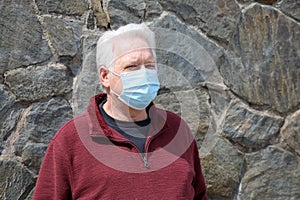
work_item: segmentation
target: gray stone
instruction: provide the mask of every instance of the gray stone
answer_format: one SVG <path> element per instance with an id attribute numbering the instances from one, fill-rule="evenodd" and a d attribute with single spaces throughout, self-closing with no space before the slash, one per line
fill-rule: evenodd
<path id="1" fill-rule="evenodd" d="M 283 0 L 280 7 L 283 12 L 299 21 L 300 19 L 300 2 L 297 0 Z"/>
<path id="2" fill-rule="evenodd" d="M 255 1 L 253 0 L 237 0 L 238 3 L 243 4 L 249 4 Z"/>
<path id="3" fill-rule="evenodd" d="M 241 189 L 239 192 L 239 199 L 243 200 L 252 199 L 271 199 L 277 200 L 296 199 L 300 199 L 300 167 L 298 163 L 297 158 L 290 153 L 282 149 L 275 146 L 270 146 L 263 150 L 246 156 L 247 170 L 244 175 L 242 179 L 241 185 Z"/>
<path id="4" fill-rule="evenodd" d="M 31 173 L 22 165 L 16 161 L 12 160 L 5 159 L 0 157 L 0 198 L 3 199 L 25 199 L 34 186 L 35 184 L 35 179 Z"/>
<path id="5" fill-rule="evenodd" d="M 4 113 L 12 107 L 12 106 L 15 102 L 15 98 L 12 93 L 10 93 L 4 85 L 0 84 L 0 108 L 1 114 Z"/>
<path id="6" fill-rule="evenodd" d="M 15 127 L 19 118 L 21 110 L 15 104 L 15 99 L 12 94 L 8 91 L 6 90 L 4 86 L 0 84 L 0 155 L 5 146 L 6 141 Z"/>
<path id="7" fill-rule="evenodd" d="M 109 1 L 108 2 L 108 10 L 110 25 L 113 29 L 115 29 L 123 25 L 130 23 L 140 23 L 143 21 L 149 21 L 152 19 L 159 17 L 160 15 L 163 11 L 160 5 L 157 1 L 149 0 L 135 0 L 137 1 L 125 0 L 121 1 L 117 0 L 111 0 Z"/>
<path id="8" fill-rule="evenodd" d="M 91 97 L 103 91 L 99 78 L 99 73 L 97 69 L 96 62 L 96 43 L 99 37 L 98 33 L 97 35 L 92 35 L 84 38 L 83 47 L 85 50 L 83 57 L 83 62 L 81 70 L 78 75 L 74 82 L 73 86 L 72 107 L 73 111 L 75 116 L 83 112 L 87 107 Z"/>
<path id="9" fill-rule="evenodd" d="M 47 41 L 43 39 L 43 31 L 38 19 L 35 13 L 31 0 L 18 1 L 14 0 L 12 1 L 7 1 L 1 2 L 0 9 L 0 61 L 1 59 L 0 68 L 0 75 L 4 73 L 5 71 L 17 68 L 23 66 L 43 62 L 50 58 L 52 55 L 49 47 Z"/>
<path id="10" fill-rule="evenodd" d="M 229 89 L 224 85 L 222 84 L 208 83 L 204 83 L 204 86 L 207 87 L 210 99 L 210 109 L 215 118 L 218 119 L 219 117 L 220 116 L 224 114 L 227 109 L 233 97 L 231 96 L 233 96 Z"/>
<path id="11" fill-rule="evenodd" d="M 192 0 L 188 1 L 172 0 L 159 0 L 164 10 L 171 11 L 177 14 L 185 23 L 190 24 L 199 28 L 209 36 L 215 39 L 221 43 L 219 44 L 226 44 L 230 39 L 233 34 L 237 21 L 240 12 L 238 4 L 235 3 L 235 1 L 227 0 L 226 1 L 222 0 L 213 1 L 207 0 Z"/>
<path id="12" fill-rule="evenodd" d="M 39 166 L 37 165 L 41 163 L 42 156 L 45 151 L 45 147 L 43 144 L 48 144 L 53 136 L 62 125 L 73 117 L 71 108 L 69 104 L 65 99 L 59 98 L 53 98 L 48 101 L 35 103 L 24 111 L 22 117 L 19 122 L 18 127 L 14 134 L 15 139 L 9 141 L 12 146 L 13 144 L 13 153 L 18 156 L 22 157 L 23 162 L 31 168 L 36 166 L 35 171 Z M 37 151 L 36 155 L 34 155 L 35 151 Z"/>
<path id="13" fill-rule="evenodd" d="M 0 126 L 0 155 L 2 154 L 2 150 L 6 147 L 6 142 L 7 140 L 13 132 L 13 131 L 16 127 L 18 121 L 20 117 L 22 111 L 20 108 L 16 107 L 10 109 L 5 112 L 1 113 L 0 118 L 1 121 Z"/>
<path id="14" fill-rule="evenodd" d="M 151 29 L 155 32 L 156 36 L 158 65 L 159 63 L 158 71 L 162 87 L 184 87 L 197 84 L 196 83 L 205 81 L 221 83 L 223 78 L 219 74 L 217 65 L 223 54 L 223 50 L 219 47 L 210 41 L 204 36 L 192 28 L 188 27 L 177 19 L 178 18 L 172 14 L 168 13 L 150 24 Z M 215 52 L 212 54 L 209 52 Z M 164 75 L 168 74 L 168 76 Z"/>
<path id="15" fill-rule="evenodd" d="M 262 4 L 271 5 L 276 4 L 277 0 L 256 0 L 254 1 Z"/>
<path id="16" fill-rule="evenodd" d="M 149 0 L 144 0 L 145 4 L 146 2 L 146 7 L 144 16 L 147 21 L 149 21 L 149 20 L 160 16 L 163 11 L 161 6 L 157 1 Z"/>
<path id="17" fill-rule="evenodd" d="M 158 95 L 154 101 L 155 105 L 160 108 L 171 111 L 177 114 L 183 118 L 187 123 L 191 129 L 193 134 L 194 134 L 199 145 L 203 140 L 204 136 L 208 129 L 210 122 L 209 99 L 207 92 L 204 88 L 198 87 L 193 88 L 186 88 L 183 90 L 176 90 L 176 88 L 170 88 L 165 91 L 161 94 Z"/>
<path id="18" fill-rule="evenodd" d="M 36 188 L 33 188 L 28 194 L 26 198 L 24 199 L 27 200 L 32 200 L 33 199 L 34 189 Z"/>
<path id="19" fill-rule="evenodd" d="M 108 12 L 110 20 L 110 25 L 112 29 L 116 29 L 121 26 L 130 23 L 141 23 L 142 19 L 145 14 L 146 5 L 143 0 L 135 0 L 137 1 L 125 0 L 121 1 L 117 0 L 110 0 L 108 4 Z"/>
<path id="20" fill-rule="evenodd" d="M 293 152 L 294 152 L 300 157 L 300 114 L 300 110 L 298 110 L 298 111 L 286 118 L 285 123 L 281 129 L 281 141 L 283 144 L 283 146 Z"/>
<path id="21" fill-rule="evenodd" d="M 29 143 L 31 142 L 27 143 L 26 144 L 23 149 L 21 161 L 24 165 L 28 167 L 33 173 L 38 174 L 40 167 L 42 163 L 42 159 L 44 156 L 46 152 L 48 145 L 49 144 L 39 143 Z"/>
<path id="22" fill-rule="evenodd" d="M 71 91 L 72 83 L 72 78 L 69 76 L 67 68 L 63 65 L 59 64 L 50 63 L 46 66 L 31 66 L 26 68 L 22 68 L 9 71 L 5 74 L 5 82 L 16 96 L 17 100 L 26 101 L 33 101 L 44 98 L 49 97 L 56 95 L 62 95 L 67 93 Z"/>
<path id="23" fill-rule="evenodd" d="M 48 1 L 42 0 L 36 0 L 36 3 L 39 9 L 42 14 L 46 14 L 50 13 L 57 14 L 69 15 L 73 16 L 74 15 L 78 15 L 80 16 L 84 14 L 84 12 L 88 10 L 88 4 L 87 0 L 71 0 L 73 1 L 65 0 L 46 0 Z"/>
<path id="24" fill-rule="evenodd" d="M 300 26 L 283 15 L 276 10 L 268 6 L 263 7 L 257 4 L 255 4 L 242 15 L 240 23 L 232 41 L 226 57 L 223 61 L 220 71 L 224 79 L 225 84 L 239 96 L 252 104 L 269 106 L 275 110 L 284 113 L 293 110 L 300 102 L 300 72 L 299 70 L 300 56 L 299 52 L 300 48 Z"/>
<path id="25" fill-rule="evenodd" d="M 220 138 L 215 140 L 214 146 L 212 146 L 210 152 L 205 154 L 201 154 L 201 160 L 202 168 L 206 181 L 208 198 L 222 200 L 233 199 L 236 195 L 239 184 L 239 176 L 242 170 L 243 166 L 243 155 L 239 152 L 228 142 Z"/>
<path id="26" fill-rule="evenodd" d="M 237 143 L 247 150 L 251 150 L 263 148 L 270 144 L 279 133 L 280 127 L 282 126 L 284 119 L 278 116 L 272 116 L 268 115 L 263 112 L 256 111 L 246 107 L 243 103 L 234 102 L 228 109 L 221 125 L 222 130 L 224 136 L 235 143 Z"/>
<path id="27" fill-rule="evenodd" d="M 44 16 L 44 22 L 45 22 L 48 35 L 50 41 L 53 47 L 60 57 L 61 56 L 74 56 L 78 53 L 78 49 L 81 43 L 81 42 L 80 38 L 82 34 L 82 29 L 83 25 L 82 22 L 77 21 L 79 22 L 65 20 L 57 17 L 49 16 Z"/>

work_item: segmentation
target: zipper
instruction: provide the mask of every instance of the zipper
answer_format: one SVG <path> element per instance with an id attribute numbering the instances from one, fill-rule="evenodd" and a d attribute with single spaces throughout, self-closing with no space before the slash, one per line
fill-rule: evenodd
<path id="1" fill-rule="evenodd" d="M 144 166 L 148 169 L 150 169 L 150 166 L 147 159 L 146 155 L 142 155 L 143 160 L 144 162 Z"/>
<path id="2" fill-rule="evenodd" d="M 145 153 L 142 153 L 140 152 L 135 144 L 127 140 L 118 139 L 114 138 L 113 140 L 119 142 L 126 143 L 131 145 L 135 148 L 136 152 L 140 155 L 144 165 L 147 169 L 150 169 L 150 166 L 146 155 L 148 154 L 146 152 L 148 148 L 146 150 L 145 148 Z"/>
<path id="3" fill-rule="evenodd" d="M 159 135 L 166 131 L 168 129 L 165 129 L 161 131 L 160 134 L 155 134 L 154 137 L 148 136 L 150 137 L 147 137 L 145 145 L 145 153 L 142 153 L 140 152 L 135 144 L 127 140 L 120 139 L 109 137 L 107 137 L 115 141 L 129 144 L 133 146 L 136 150 L 136 151 L 141 157 L 145 168 L 150 169 L 150 165 L 148 161 L 148 155 L 147 157 L 148 153 L 147 154 L 149 147 L 149 146 L 151 142 L 152 141 Z"/>
<path id="4" fill-rule="evenodd" d="M 160 133 L 160 134 L 155 134 L 154 137 L 148 136 L 145 143 L 145 151 L 144 156 L 142 153 L 141 155 L 142 157 L 144 162 L 144 166 L 148 169 L 150 169 L 150 166 L 148 160 L 148 152 L 150 144 L 156 137 L 165 131 L 167 129 L 163 130 Z"/>

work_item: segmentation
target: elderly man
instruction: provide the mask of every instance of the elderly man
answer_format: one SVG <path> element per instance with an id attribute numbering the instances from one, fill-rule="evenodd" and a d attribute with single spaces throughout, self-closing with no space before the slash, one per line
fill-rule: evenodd
<path id="1" fill-rule="evenodd" d="M 185 199 L 207 199 L 204 179 L 201 169 L 197 145 L 187 124 L 178 116 L 171 112 L 159 109 L 152 103 L 160 86 L 157 75 L 157 70 L 154 33 L 144 24 L 130 24 L 113 31 L 106 31 L 97 43 L 97 64 L 99 68 L 100 80 L 107 93 L 97 95 L 91 99 L 86 112 L 68 122 L 56 133 L 47 150 L 39 175 L 33 199 Z"/>

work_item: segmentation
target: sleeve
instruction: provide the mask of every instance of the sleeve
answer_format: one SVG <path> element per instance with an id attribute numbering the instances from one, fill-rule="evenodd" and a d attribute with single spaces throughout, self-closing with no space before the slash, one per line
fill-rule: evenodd
<path id="1" fill-rule="evenodd" d="M 69 168 L 70 168 L 64 151 L 63 151 L 55 140 L 52 140 L 48 147 L 40 169 L 36 185 L 33 197 L 33 200 L 45 200 L 43 199 L 52 200 L 71 199 L 70 178 L 69 174 L 70 174 Z"/>
<path id="2" fill-rule="evenodd" d="M 194 155 L 194 161 L 195 177 L 193 184 L 194 189 L 195 191 L 195 195 L 194 200 L 207 200 L 206 190 L 206 186 L 204 176 L 202 172 L 200 160 L 199 153 L 196 142 L 194 141 L 193 149 Z"/>

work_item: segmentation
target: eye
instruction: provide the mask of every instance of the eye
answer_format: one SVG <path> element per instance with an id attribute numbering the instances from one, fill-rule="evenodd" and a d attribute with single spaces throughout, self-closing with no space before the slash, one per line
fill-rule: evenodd
<path id="1" fill-rule="evenodd" d="M 156 67 L 155 63 L 148 63 L 144 65 L 146 67 L 144 68 L 151 69 L 156 69 Z"/>
<path id="2" fill-rule="evenodd" d="M 125 67 L 124 66 L 124 71 L 131 71 L 138 70 L 139 69 L 139 65 L 129 65 Z"/>

